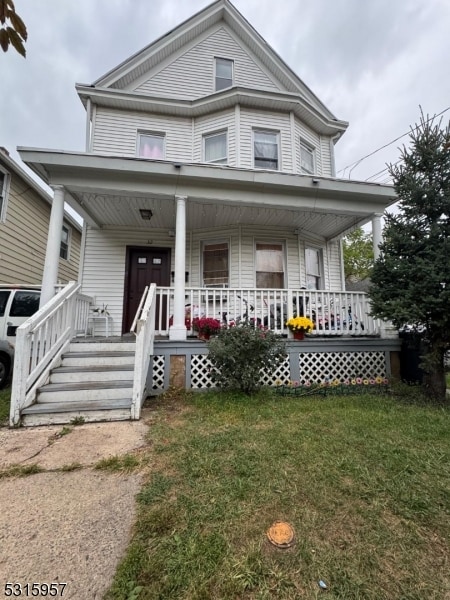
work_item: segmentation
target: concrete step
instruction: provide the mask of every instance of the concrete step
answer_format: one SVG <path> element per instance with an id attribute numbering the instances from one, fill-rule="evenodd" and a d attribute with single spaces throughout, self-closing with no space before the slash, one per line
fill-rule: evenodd
<path id="1" fill-rule="evenodd" d="M 86 402 L 104 400 L 111 400 L 131 396 L 133 387 L 133 379 L 128 380 L 117 380 L 106 382 L 94 382 L 90 381 L 71 383 L 50 383 L 39 388 L 36 400 L 38 404 L 44 403 L 77 402 Z"/>
<path id="2" fill-rule="evenodd" d="M 129 380 L 133 378 L 134 372 L 134 365 L 120 365 L 110 366 L 104 365 L 102 366 L 75 366 L 59 367 L 53 370 L 50 375 L 50 383 L 63 383 L 90 382 L 104 382 Z"/>
<path id="3" fill-rule="evenodd" d="M 66 367 L 73 366 L 81 366 L 85 365 L 90 366 L 134 365 L 135 359 L 135 352 L 117 351 L 103 351 L 99 352 L 72 352 L 62 355 L 62 366 Z"/>
<path id="4" fill-rule="evenodd" d="M 131 420 L 131 397 L 125 397 L 112 400 L 105 400 L 86 402 L 41 403 L 32 405 L 22 410 L 22 426 L 33 426 L 55 424 L 65 424 L 70 423 L 73 419 L 82 417 L 85 422 L 113 421 L 120 420 Z"/>

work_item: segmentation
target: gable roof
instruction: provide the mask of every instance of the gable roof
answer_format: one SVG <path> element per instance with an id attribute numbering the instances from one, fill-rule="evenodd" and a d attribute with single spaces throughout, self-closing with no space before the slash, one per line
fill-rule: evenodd
<path id="1" fill-rule="evenodd" d="M 184 47 L 197 39 L 213 26 L 223 23 L 245 44 L 272 76 L 286 88 L 279 94 L 297 96 L 302 104 L 309 106 L 312 112 L 319 116 L 322 122 L 327 122 L 331 134 L 345 131 L 348 123 L 338 120 L 331 112 L 292 70 L 233 5 L 229 0 L 217 0 L 144 48 L 98 79 L 90 86 L 80 84 L 76 86 L 83 103 L 89 95 L 89 89 L 95 94 L 94 90 L 101 91 L 104 97 L 109 91 L 134 96 L 140 96 L 128 90 L 131 85 L 144 77 L 146 73 Z M 99 102 L 98 92 L 95 100 Z"/>

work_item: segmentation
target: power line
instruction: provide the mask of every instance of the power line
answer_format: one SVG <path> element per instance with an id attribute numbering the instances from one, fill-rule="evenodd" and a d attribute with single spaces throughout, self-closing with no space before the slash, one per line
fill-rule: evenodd
<path id="1" fill-rule="evenodd" d="M 350 179 L 351 174 L 354 169 L 363 161 L 369 157 L 386 148 L 417 129 L 419 129 L 421 125 L 417 125 L 419 126 L 412 128 L 407 132 L 399 136 L 393 140 L 387 143 L 366 155 L 360 159 L 354 162 L 339 170 L 338 173 L 343 173 L 343 177 L 346 170 L 350 168 L 348 178 Z M 440 116 L 449 110 L 450 110 L 450 106 L 438 113 L 428 119 L 425 123 L 427 123 Z"/>

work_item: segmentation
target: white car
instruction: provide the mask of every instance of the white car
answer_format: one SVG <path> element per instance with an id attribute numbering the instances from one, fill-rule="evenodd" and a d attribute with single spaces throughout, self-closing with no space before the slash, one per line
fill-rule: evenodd
<path id="1" fill-rule="evenodd" d="M 40 295 L 40 289 L 38 286 L 4 285 L 0 285 L 0 388 L 5 386 L 11 371 L 13 362 L 16 332 L 17 328 L 39 309 Z"/>

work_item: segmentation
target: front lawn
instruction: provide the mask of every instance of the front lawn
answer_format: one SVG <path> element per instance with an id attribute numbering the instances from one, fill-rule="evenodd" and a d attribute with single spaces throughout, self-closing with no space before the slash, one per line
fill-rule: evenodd
<path id="1" fill-rule="evenodd" d="M 211 393 L 180 399 L 154 399 L 149 435 L 151 446 L 148 456 L 151 471 L 138 499 L 138 510 L 134 536 L 107 598 L 118 600 L 315 599 L 322 595 L 333 600 L 440 600 L 449 594 L 450 553 L 449 484 L 449 409 L 404 404 L 383 396 L 309 398 L 267 397 L 249 398 Z M 287 520 L 295 529 L 295 546 L 282 550 L 273 547 L 266 538 L 266 530 L 277 520 Z M 324 580 L 328 590 L 322 591 L 317 582 Z"/>

